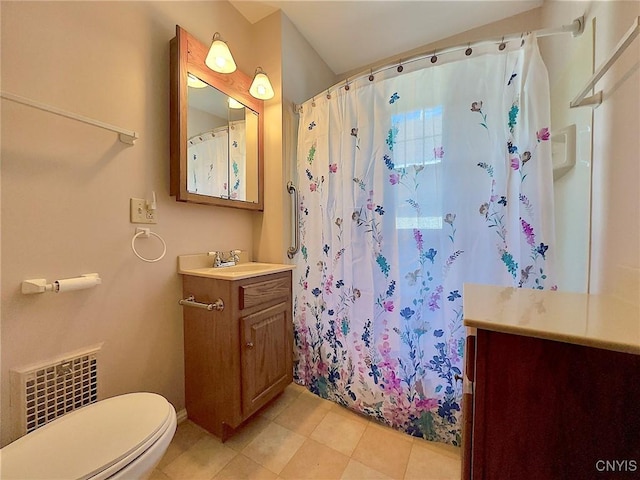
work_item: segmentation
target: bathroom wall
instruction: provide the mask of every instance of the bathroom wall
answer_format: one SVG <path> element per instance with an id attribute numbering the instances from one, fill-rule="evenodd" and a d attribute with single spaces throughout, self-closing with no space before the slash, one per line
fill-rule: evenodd
<path id="1" fill-rule="evenodd" d="M 634 42 L 597 84 L 595 91 L 603 90 L 603 103 L 593 110 L 593 136 L 591 205 L 590 292 L 616 295 L 634 304 L 640 304 L 640 195 L 638 188 L 640 177 L 639 147 L 640 115 L 637 107 L 640 103 L 640 42 L 637 38 Z M 594 25 L 594 64 L 596 68 L 608 59 L 617 44 L 640 14 L 640 2 L 632 1 L 600 2 L 569 2 L 547 1 L 542 8 L 544 26 L 556 25 L 559 18 L 574 17 L 584 13 L 589 26 Z M 587 80 L 581 71 L 568 69 L 568 63 L 581 45 L 555 37 L 545 40 L 543 53 L 552 81 L 569 81 L 580 85 L 570 96 L 574 96 Z M 579 213 L 585 205 L 575 205 Z M 585 111 L 589 114 L 590 107 L 579 107 Z M 572 98 L 565 98 L 565 105 Z M 574 265 L 579 269 L 583 265 Z"/>
<path id="2" fill-rule="evenodd" d="M 135 147 L 120 143 L 114 133 L 5 100 L 1 100 L 2 175 L 1 182 L 2 230 L 1 355 L 1 443 L 6 445 L 10 438 L 9 370 L 54 358 L 91 345 L 102 344 L 99 372 L 99 397 L 109 397 L 123 392 L 149 390 L 165 395 L 180 411 L 184 406 L 182 312 L 177 302 L 181 295 L 181 279 L 176 273 L 176 257 L 181 254 L 237 248 L 253 253 L 253 217 L 259 214 L 239 210 L 180 203 L 169 195 L 169 43 L 178 24 L 206 43 L 217 30 L 228 41 L 240 69 L 251 75 L 261 59 L 253 40 L 253 28 L 228 2 L 1 2 L 2 90 L 139 132 Z M 150 227 L 167 241 L 166 258 L 156 263 L 145 263 L 136 258 L 129 246 L 136 227 L 129 222 L 129 197 L 147 197 L 153 189 L 158 197 L 158 223 Z M 32 278 L 58 279 L 98 271 L 104 283 L 93 289 L 61 294 L 21 295 L 21 280 Z M 161 246 L 152 239 L 136 241 L 142 255 L 156 256 Z"/>
<path id="3" fill-rule="evenodd" d="M 276 91 L 276 97 L 266 105 L 266 118 L 273 124 L 279 124 L 282 128 L 271 130 L 267 144 L 271 150 L 269 155 L 274 161 L 265 166 L 265 183 L 274 187 L 266 191 L 264 215 L 254 217 L 254 247 L 255 255 L 262 260 L 280 263 L 288 263 L 286 252 L 292 242 L 292 200 L 285 187 L 288 181 L 293 179 L 297 139 L 298 116 L 294 111 L 294 104 L 299 104 L 336 82 L 336 76 L 286 16 L 279 10 L 254 25 L 254 34 L 264 50 L 261 61 L 270 63 L 264 65 Z M 277 31 L 278 35 L 268 34 Z"/>

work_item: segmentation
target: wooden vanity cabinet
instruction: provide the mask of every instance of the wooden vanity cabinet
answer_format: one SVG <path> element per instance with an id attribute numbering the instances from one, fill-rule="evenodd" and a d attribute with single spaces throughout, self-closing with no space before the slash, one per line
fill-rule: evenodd
<path id="1" fill-rule="evenodd" d="M 466 379 L 473 382 L 473 392 L 463 396 L 463 479 L 518 479 L 537 480 L 607 478 L 636 478 L 640 467 L 640 383 L 637 379 L 640 372 L 640 355 L 514 334 L 478 329 L 476 335 L 467 337 Z"/>
<path id="2" fill-rule="evenodd" d="M 292 350 L 293 332 L 292 323 L 291 270 L 240 280 L 224 280 L 188 275 L 183 276 L 184 299 L 193 295 L 198 302 L 213 303 L 219 298 L 225 303 L 224 311 L 212 311 L 185 307 L 183 312 L 184 324 L 185 390 L 186 409 L 189 419 L 224 440 L 230 437 L 239 425 L 282 391 L 292 380 Z"/>

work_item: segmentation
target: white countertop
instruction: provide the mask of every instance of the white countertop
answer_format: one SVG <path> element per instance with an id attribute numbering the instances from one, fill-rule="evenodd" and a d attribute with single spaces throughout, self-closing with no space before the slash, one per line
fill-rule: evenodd
<path id="1" fill-rule="evenodd" d="M 464 325 L 468 327 L 533 337 L 640 355 L 640 307 L 610 296 L 582 294 L 556 291 L 524 289 L 475 284 L 465 284 L 463 297 L 464 307 Z"/>

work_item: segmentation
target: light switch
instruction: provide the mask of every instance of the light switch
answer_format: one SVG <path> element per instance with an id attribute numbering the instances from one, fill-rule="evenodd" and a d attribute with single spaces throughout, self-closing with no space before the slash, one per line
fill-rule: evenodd
<path id="1" fill-rule="evenodd" d="M 130 223 L 157 224 L 156 214 L 156 210 L 150 209 L 146 200 L 137 198 L 130 198 Z"/>

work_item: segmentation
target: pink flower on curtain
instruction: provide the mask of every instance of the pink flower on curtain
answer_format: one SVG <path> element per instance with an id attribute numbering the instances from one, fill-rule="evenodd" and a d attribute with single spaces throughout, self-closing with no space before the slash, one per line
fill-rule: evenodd
<path id="1" fill-rule="evenodd" d="M 389 175 L 389 180 L 392 185 L 394 185 L 398 184 L 400 180 L 400 176 L 398 174 L 394 173 Z"/>
<path id="2" fill-rule="evenodd" d="M 440 146 L 433 149 L 435 158 L 437 158 L 442 159 L 444 155 L 444 150 L 442 146 Z"/>
<path id="3" fill-rule="evenodd" d="M 337 163 L 334 163 L 329 165 L 329 169 L 330 173 L 336 173 L 337 171 Z"/>
<path id="4" fill-rule="evenodd" d="M 520 219 L 523 232 L 527 239 L 527 243 L 531 246 L 535 246 L 535 237 L 533 228 L 531 225 L 521 218 Z"/>
<path id="5" fill-rule="evenodd" d="M 536 133 L 537 138 L 538 142 L 545 141 L 549 140 L 550 136 L 550 132 L 548 128 L 544 127 Z"/>
<path id="6" fill-rule="evenodd" d="M 413 232 L 417 247 L 419 251 L 423 251 L 423 237 L 421 231 L 417 229 L 414 229 Z"/>
<path id="7" fill-rule="evenodd" d="M 394 309 L 394 305 L 393 301 L 388 300 L 383 302 L 383 308 L 388 312 L 392 312 Z"/>
<path id="8" fill-rule="evenodd" d="M 431 410 L 437 407 L 438 407 L 438 400 L 435 398 L 423 398 L 425 399 L 420 399 L 415 402 L 416 408 L 420 411 L 426 411 Z"/>
<path id="9" fill-rule="evenodd" d="M 511 160 L 511 168 L 514 170 L 518 170 L 519 168 L 519 159 L 516 157 L 512 157 Z"/>

